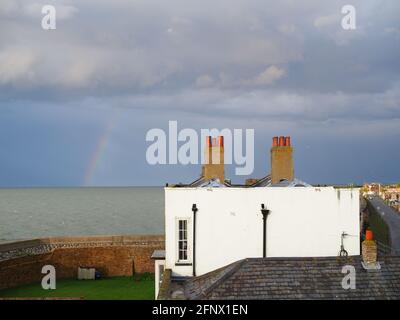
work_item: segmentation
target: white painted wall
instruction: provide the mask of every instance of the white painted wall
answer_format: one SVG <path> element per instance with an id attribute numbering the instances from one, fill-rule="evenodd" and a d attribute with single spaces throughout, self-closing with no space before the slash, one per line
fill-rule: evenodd
<path id="1" fill-rule="evenodd" d="M 161 278 L 162 278 L 162 275 L 165 268 L 165 260 L 161 259 L 156 259 L 155 262 L 155 299 L 157 299 L 159 291 Z"/>
<path id="2" fill-rule="evenodd" d="M 196 229 L 196 269 L 198 276 L 244 258 L 253 257 L 262 257 L 263 243 L 263 221 L 260 209 L 263 202 L 271 212 L 267 222 L 267 257 L 290 257 L 337 256 L 339 252 L 342 232 L 350 234 L 344 241 L 345 248 L 350 255 L 359 255 L 359 189 L 335 189 L 331 187 L 313 188 L 294 187 L 236 188 L 170 188 L 165 188 L 166 268 L 172 269 L 173 275 L 192 276 L 192 266 L 177 266 L 177 247 L 176 220 L 179 216 L 192 218 L 193 214 L 191 210 L 193 202 L 198 206 Z M 190 231 L 189 236 L 190 256 L 192 253 L 192 239 Z"/>

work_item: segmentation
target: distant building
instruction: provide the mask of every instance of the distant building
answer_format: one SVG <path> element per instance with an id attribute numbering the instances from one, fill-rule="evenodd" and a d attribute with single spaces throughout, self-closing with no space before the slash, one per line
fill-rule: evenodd
<path id="1" fill-rule="evenodd" d="M 400 211 L 400 187 L 396 186 L 387 186 L 389 187 L 385 187 L 383 192 L 382 193 L 382 198 L 391 206 L 395 209 L 399 211 Z"/>
<path id="2" fill-rule="evenodd" d="M 365 183 L 363 186 L 362 190 L 363 196 L 381 196 L 382 194 L 382 185 L 379 183 Z"/>
<path id="3" fill-rule="evenodd" d="M 169 186 L 165 188 L 165 252 L 156 252 L 154 256 L 156 269 L 156 297 L 162 283 L 162 295 L 165 299 L 166 289 L 168 298 L 190 298 L 183 293 L 192 282 L 201 283 L 202 279 L 213 282 L 213 274 L 217 277 L 233 271 L 238 272 L 244 268 L 250 272 L 252 264 L 265 266 L 265 273 L 268 269 L 268 261 L 296 261 L 293 266 L 303 263 L 320 269 L 326 261 L 335 261 L 326 257 L 349 256 L 360 256 L 360 237 L 359 188 L 314 187 L 295 178 L 294 174 L 293 151 L 289 137 L 274 137 L 270 152 L 271 160 L 271 173 L 260 179 L 248 179 L 244 185 L 235 185 L 226 180 L 223 163 L 224 153 L 223 136 L 216 139 L 209 137 L 204 154 L 211 159 L 216 155 L 222 160 L 216 164 L 211 161 L 203 166 L 201 177 L 190 184 Z M 321 265 L 314 264 L 312 258 L 321 259 Z M 167 281 L 171 285 L 165 289 Z"/>

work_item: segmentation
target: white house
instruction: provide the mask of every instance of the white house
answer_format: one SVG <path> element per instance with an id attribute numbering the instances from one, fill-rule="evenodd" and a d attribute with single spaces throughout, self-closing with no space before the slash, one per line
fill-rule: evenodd
<path id="1" fill-rule="evenodd" d="M 185 277 L 200 276 L 244 258 L 271 257 L 326 257 L 342 255 L 360 255 L 359 189 L 354 188 L 314 187 L 294 178 L 293 167 L 292 149 L 289 138 L 275 138 L 271 150 L 271 174 L 260 180 L 251 179 L 247 185 L 235 186 L 224 180 L 223 165 L 216 166 L 211 163 L 204 165 L 201 178 L 189 185 L 169 186 L 165 188 L 165 253 L 154 256 L 156 260 L 156 295 L 157 297 L 160 277 L 164 269 L 170 269 L 173 277 Z M 207 154 L 223 153 L 223 138 L 207 143 Z M 222 179 L 224 183 L 217 183 Z"/>

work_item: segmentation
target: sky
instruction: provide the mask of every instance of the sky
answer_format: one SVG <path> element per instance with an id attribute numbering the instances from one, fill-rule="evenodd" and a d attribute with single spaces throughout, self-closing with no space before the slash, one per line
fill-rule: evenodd
<path id="1" fill-rule="evenodd" d="M 168 129 L 168 121 L 178 121 L 178 128 L 255 129 L 255 170 L 250 176 L 235 176 L 234 166 L 227 166 L 227 176 L 235 182 L 243 182 L 245 178 L 266 176 L 270 170 L 269 152 L 272 136 L 291 136 L 294 148 L 295 176 L 304 181 L 316 184 L 343 184 L 376 181 L 387 183 L 400 182 L 400 2 L 396 0 L 296 1 L 237 0 L 203 1 L 171 0 L 45 0 L 0 0 L 0 187 L 125 186 L 153 186 L 179 182 L 189 182 L 200 176 L 200 165 L 149 165 L 146 160 L 146 151 L 150 143 L 145 138 L 148 131 L 154 128 Z M 356 10 L 356 30 L 342 29 L 342 5 L 352 4 Z M 56 30 L 42 30 L 43 5 L 53 5 L 56 9 Z"/>

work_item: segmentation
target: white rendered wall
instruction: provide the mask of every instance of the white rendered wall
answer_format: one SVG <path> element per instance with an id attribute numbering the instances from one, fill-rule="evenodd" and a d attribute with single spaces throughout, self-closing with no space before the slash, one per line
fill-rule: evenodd
<path id="1" fill-rule="evenodd" d="M 196 227 L 196 266 L 197 276 L 206 273 L 244 258 L 255 257 L 262 257 L 263 243 L 263 221 L 260 209 L 262 202 L 271 211 L 267 221 L 267 257 L 296 257 L 337 256 L 339 252 L 342 232 L 349 234 L 344 240 L 344 246 L 350 255 L 359 255 L 359 189 L 335 189 L 331 187 L 316 188 L 312 187 L 268 187 L 258 188 L 165 188 L 166 268 L 172 269 L 173 275 L 192 276 L 192 265 L 176 266 L 176 250 L 177 244 L 176 219 L 186 217 L 193 219 L 192 204 L 196 204 L 198 209 Z M 189 231 L 189 253 L 192 257 L 192 219 Z"/>
<path id="2" fill-rule="evenodd" d="M 161 278 L 163 270 L 165 269 L 165 260 L 161 259 L 157 259 L 156 261 L 155 259 L 155 299 L 157 299 L 159 291 L 160 283 Z"/>

